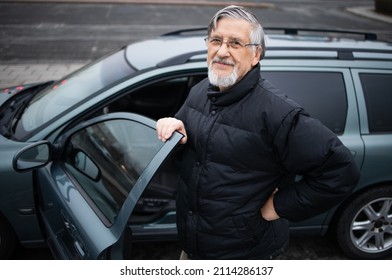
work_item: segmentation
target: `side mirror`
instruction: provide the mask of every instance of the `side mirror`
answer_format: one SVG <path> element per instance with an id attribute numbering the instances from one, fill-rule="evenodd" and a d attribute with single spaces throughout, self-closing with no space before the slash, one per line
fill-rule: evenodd
<path id="1" fill-rule="evenodd" d="M 86 154 L 82 151 L 80 150 L 75 154 L 74 161 L 74 167 L 80 172 L 92 180 L 97 182 L 100 178 L 100 170 L 99 168 L 91 158 Z"/>
<path id="2" fill-rule="evenodd" d="M 42 167 L 46 165 L 50 161 L 52 152 L 51 145 L 48 141 L 41 141 L 36 143 L 35 143 L 23 148 L 14 156 L 13 163 L 13 168 L 18 172 L 24 172 Z"/>

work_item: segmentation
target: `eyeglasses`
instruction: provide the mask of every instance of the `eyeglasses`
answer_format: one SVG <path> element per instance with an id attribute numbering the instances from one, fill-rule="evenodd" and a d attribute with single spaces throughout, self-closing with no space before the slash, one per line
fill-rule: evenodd
<path id="1" fill-rule="evenodd" d="M 248 46 L 257 46 L 260 44 L 252 43 L 244 43 L 238 40 L 233 39 L 233 40 L 224 41 L 220 38 L 214 37 L 207 37 L 204 39 L 208 47 L 219 49 L 222 45 L 224 42 L 229 49 L 237 50 Z"/>

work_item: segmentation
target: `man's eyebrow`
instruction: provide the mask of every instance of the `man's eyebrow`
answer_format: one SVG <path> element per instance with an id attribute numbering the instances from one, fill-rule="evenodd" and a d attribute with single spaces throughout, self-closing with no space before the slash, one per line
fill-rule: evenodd
<path id="1" fill-rule="evenodd" d="M 237 37 L 239 36 L 233 35 L 235 36 L 230 36 L 229 35 L 228 40 L 233 40 L 240 41 L 242 42 L 246 40 L 242 38 Z M 222 39 L 224 38 L 220 35 L 216 35 L 210 34 L 210 36 L 209 37 Z"/>
<path id="2" fill-rule="evenodd" d="M 243 41 L 244 41 L 244 39 L 236 37 L 237 36 L 234 36 L 229 38 L 232 40 Z"/>

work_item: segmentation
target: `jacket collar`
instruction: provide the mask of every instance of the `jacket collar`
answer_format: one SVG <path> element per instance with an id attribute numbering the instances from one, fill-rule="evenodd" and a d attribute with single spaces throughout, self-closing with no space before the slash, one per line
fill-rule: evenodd
<path id="1" fill-rule="evenodd" d="M 258 63 L 254 68 L 249 71 L 241 80 L 232 87 L 220 93 L 219 88 L 218 88 L 210 84 L 207 91 L 207 95 L 212 104 L 216 106 L 227 106 L 232 104 L 238 101 L 248 94 L 250 90 L 254 88 L 258 82 L 260 77 L 260 66 Z"/>

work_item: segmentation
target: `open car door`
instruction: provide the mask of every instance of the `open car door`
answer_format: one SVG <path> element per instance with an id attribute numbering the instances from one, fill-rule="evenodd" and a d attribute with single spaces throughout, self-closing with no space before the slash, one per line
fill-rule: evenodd
<path id="1" fill-rule="evenodd" d="M 136 114 L 116 113 L 95 118 L 76 127 L 59 138 L 53 146 L 47 142 L 34 143 L 17 154 L 14 161 L 14 168 L 19 171 L 35 169 L 35 185 L 37 189 L 37 202 L 43 230 L 55 258 L 64 259 L 118 259 L 127 254 L 127 245 L 131 236 L 130 229 L 127 225 L 131 214 L 141 195 L 155 173 L 183 136 L 176 132 L 170 140 L 165 143 L 158 140 L 154 121 Z"/>

